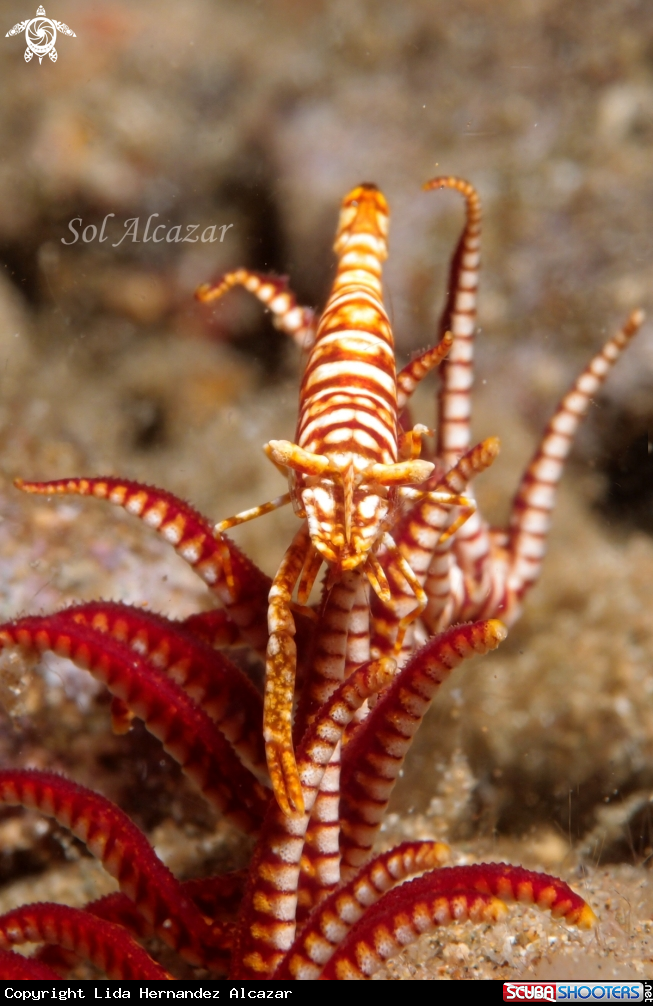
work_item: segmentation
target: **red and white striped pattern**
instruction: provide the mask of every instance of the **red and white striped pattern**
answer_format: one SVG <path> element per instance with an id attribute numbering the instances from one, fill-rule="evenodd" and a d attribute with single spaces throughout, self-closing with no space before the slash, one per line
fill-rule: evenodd
<path id="1" fill-rule="evenodd" d="M 0 804 L 30 807 L 55 819 L 83 841 L 108 872 L 117 879 L 122 891 L 131 899 L 162 940 L 194 964 L 204 964 L 211 959 L 213 938 L 210 928 L 197 908 L 185 894 L 179 882 L 159 859 L 144 835 L 121 810 L 104 797 L 54 773 L 24 770 L 0 770 Z"/>
<path id="2" fill-rule="evenodd" d="M 270 976 L 294 941 L 296 928 L 297 891 L 306 830 L 325 771 L 348 723 L 363 701 L 390 683 L 394 670 L 394 662 L 385 659 L 360 668 L 337 689 L 307 732 L 298 751 L 298 767 L 303 793 L 303 814 L 285 815 L 273 801 L 263 824 L 261 839 L 251 870 L 251 880 L 241 909 L 239 938 L 236 945 L 231 969 L 241 977 L 265 978 Z"/>
<path id="3" fill-rule="evenodd" d="M 591 361 L 559 404 L 523 477 L 513 504 L 510 521 L 508 552 L 508 571 L 505 605 L 507 617 L 511 623 L 519 614 L 521 598 L 539 577 L 558 487 L 578 426 L 587 413 L 593 396 L 597 393 L 612 367 L 643 323 L 644 315 L 640 309 L 632 312 L 625 324 Z"/>
<path id="4" fill-rule="evenodd" d="M 460 192 L 466 200 L 466 222 L 451 263 L 447 300 L 440 322 L 440 337 L 450 330 L 453 336 L 453 347 L 441 366 L 442 385 L 439 397 L 437 443 L 437 455 L 450 467 L 470 445 L 471 395 L 473 380 L 473 351 L 476 326 L 477 301 L 480 267 L 481 208 L 480 198 L 472 185 L 460 178 L 449 176 L 440 176 L 428 181 L 424 187 L 428 190 L 448 188 Z"/>
<path id="5" fill-rule="evenodd" d="M 312 309 L 298 306 L 294 296 L 287 288 L 287 278 L 261 274 L 241 268 L 226 274 L 215 284 L 203 284 L 196 292 L 197 299 L 204 303 L 209 303 L 218 299 L 235 286 L 241 285 L 260 300 L 271 311 L 274 325 L 292 338 L 300 348 L 308 349 L 313 343 L 315 338 L 315 314 Z"/>
<path id="6" fill-rule="evenodd" d="M 297 429 L 297 444 L 310 453 L 328 456 L 339 469 L 352 461 L 357 473 L 368 468 L 370 462 L 393 464 L 397 459 L 397 394 L 393 338 L 389 320 L 382 301 L 381 270 L 387 255 L 388 210 L 384 197 L 375 187 L 366 186 L 354 190 L 343 202 L 335 248 L 339 260 L 337 273 L 330 296 L 318 326 L 315 343 L 308 358 L 300 390 L 299 419 Z"/>
<path id="7" fill-rule="evenodd" d="M 446 844 L 438 842 L 406 842 L 401 845 L 377 857 L 363 868 L 355 877 L 332 894 L 312 916 L 287 954 L 281 966 L 274 974 L 274 979 L 315 980 L 348 932 L 383 895 L 410 876 L 440 867 L 449 861 L 451 850 Z"/>
<path id="8" fill-rule="evenodd" d="M 507 915 L 505 901 L 518 901 L 523 904 L 532 904 L 581 929 L 591 929 L 597 919 L 590 907 L 563 882 L 553 877 L 501 863 L 490 863 L 431 871 L 384 894 L 347 933 L 346 928 L 319 976 L 320 980 L 354 980 L 369 979 L 385 961 L 421 936 L 440 926 L 462 921 L 495 922 Z"/>
<path id="9" fill-rule="evenodd" d="M 451 628 L 433 639 L 417 652 L 381 696 L 367 718 L 354 730 L 343 751 L 340 821 L 341 826 L 342 876 L 346 880 L 369 859 L 393 789 L 413 738 L 440 685 L 461 662 L 474 654 L 484 654 L 497 647 L 507 634 L 505 628 L 497 619 Z"/>
<path id="10" fill-rule="evenodd" d="M 24 944 L 43 942 L 64 948 L 91 962 L 110 978 L 119 979 L 172 980 L 172 976 L 153 960 L 149 955 L 121 926 L 97 917 L 84 910 L 53 903 L 38 903 L 19 907 L 0 916 L 0 944 L 7 948 Z"/>

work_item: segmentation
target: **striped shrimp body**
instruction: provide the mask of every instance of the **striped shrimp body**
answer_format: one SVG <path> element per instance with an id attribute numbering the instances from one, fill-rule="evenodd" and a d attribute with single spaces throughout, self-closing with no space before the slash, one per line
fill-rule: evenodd
<path id="1" fill-rule="evenodd" d="M 290 502 L 303 523 L 284 557 L 270 591 L 264 727 L 268 765 L 276 797 L 284 813 L 302 812 L 303 799 L 292 746 L 292 714 L 296 659 L 292 595 L 298 585 L 298 602 L 305 603 L 323 562 L 327 563 L 331 585 L 347 572 L 360 568 L 381 600 L 390 601 L 390 587 L 376 553 L 382 548 L 415 595 L 415 607 L 400 623 L 396 646 L 398 651 L 407 625 L 424 611 L 427 599 L 421 584 L 397 548 L 388 528 L 395 522 L 404 501 L 428 496 L 437 502 L 470 508 L 468 499 L 447 492 L 427 493 L 415 488 L 430 476 L 435 465 L 419 458 L 424 426 L 400 434 L 398 420 L 398 396 L 407 384 L 396 371 L 392 330 L 382 301 L 381 266 L 387 255 L 388 205 L 375 185 L 359 185 L 343 200 L 334 248 L 339 262 L 334 285 L 314 335 L 307 331 L 306 316 L 282 284 L 241 271 L 223 278 L 217 286 L 200 288 L 199 299 L 209 301 L 240 281 L 272 308 L 279 326 L 290 332 L 302 328 L 301 343 L 311 346 L 301 386 L 296 443 L 273 439 L 263 448 L 274 464 L 289 476 L 289 492 L 275 500 L 232 517 L 215 526 L 218 533 Z M 418 378 L 442 360 L 453 340 L 447 332 L 441 343 L 412 365 L 410 374 Z"/>
<path id="2" fill-rule="evenodd" d="M 344 200 L 335 245 L 340 264 L 331 295 L 321 318 L 305 370 L 300 391 L 300 411 L 295 444 L 272 440 L 265 449 L 276 464 L 292 471 L 290 495 L 297 513 L 307 517 L 312 545 L 336 575 L 364 564 L 378 541 L 393 504 L 392 487 L 422 482 L 431 474 L 433 464 L 413 458 L 400 462 L 397 429 L 397 383 L 392 332 L 382 300 L 381 267 L 387 255 L 388 208 L 383 195 L 373 186 L 359 186 Z"/>

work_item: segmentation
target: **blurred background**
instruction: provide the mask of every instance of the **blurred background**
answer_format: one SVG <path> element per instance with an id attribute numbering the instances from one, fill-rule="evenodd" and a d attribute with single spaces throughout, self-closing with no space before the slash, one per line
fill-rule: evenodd
<path id="1" fill-rule="evenodd" d="M 485 213 L 476 392 L 476 436 L 501 435 L 503 455 L 478 487 L 485 514 L 503 521 L 516 481 L 557 398 L 633 307 L 650 310 L 653 273 L 653 20 L 648 0 L 495 0 L 325 0 L 47 1 L 46 15 L 68 24 L 77 36 L 57 35 L 58 61 L 24 62 L 25 33 L 5 38 L 11 26 L 36 15 L 34 0 L 3 0 L 0 47 L 0 604 L 4 618 L 102 594 L 182 616 L 210 603 L 206 592 L 179 560 L 128 518 L 92 502 L 27 500 L 10 487 L 14 476 L 41 478 L 114 473 L 164 486 L 218 519 L 283 492 L 283 481 L 260 451 L 267 438 L 293 437 L 301 359 L 256 303 L 238 291 L 210 310 L 193 302 L 196 285 L 238 264 L 288 276 L 301 302 L 320 308 L 333 278 L 332 241 L 340 199 L 358 181 L 376 181 L 388 198 L 393 216 L 385 281 L 400 363 L 431 342 L 464 209 L 454 193 L 420 191 L 433 174 L 461 174 L 479 187 Z M 649 434 L 653 407 L 653 329 L 647 326 L 615 370 L 583 430 L 565 481 L 544 577 L 519 625 L 497 655 L 454 679 L 431 716 L 399 796 L 397 828 L 408 810 L 438 832 L 474 843 L 498 836 L 519 843 L 515 857 L 559 870 L 589 859 L 641 867 L 653 849 L 648 795 L 653 787 L 653 701 L 651 607 L 653 487 Z M 88 738 L 80 733 L 101 698 L 53 657 L 34 681 L 5 666 L 0 691 L 10 716 L 3 757 L 90 773 L 150 827 L 191 818 L 172 769 L 154 770 L 146 738 L 105 740 L 102 757 L 85 767 Z M 281 512 L 241 528 L 237 540 L 272 574 L 294 527 L 293 514 Z M 418 419 L 432 424 L 433 382 L 420 395 Z M 167 238 L 157 243 L 142 240 L 147 219 Z M 189 226 L 218 239 L 180 242 Z M 42 747 L 55 708 L 59 733 Z M 141 796 L 145 777 L 153 795 L 146 812 Z M 136 217 L 138 242 L 124 235 Z"/>

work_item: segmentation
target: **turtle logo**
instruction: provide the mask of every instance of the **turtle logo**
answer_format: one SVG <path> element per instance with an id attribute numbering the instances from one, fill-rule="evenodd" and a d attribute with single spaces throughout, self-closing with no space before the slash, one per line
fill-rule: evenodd
<path id="1" fill-rule="evenodd" d="M 10 31 L 6 33 L 6 37 L 17 35 L 24 30 L 27 44 L 27 48 L 24 55 L 25 61 L 28 62 L 37 54 L 40 64 L 43 58 L 47 54 L 52 62 L 56 62 L 58 55 L 54 46 L 58 31 L 69 36 L 76 37 L 75 33 L 64 23 L 47 18 L 44 7 L 39 5 L 35 18 L 21 22 L 13 26 Z"/>

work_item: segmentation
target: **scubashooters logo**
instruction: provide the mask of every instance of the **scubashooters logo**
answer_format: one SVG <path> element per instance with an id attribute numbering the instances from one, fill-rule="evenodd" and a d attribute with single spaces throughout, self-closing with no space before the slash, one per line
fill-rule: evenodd
<path id="1" fill-rule="evenodd" d="M 221 990 L 215 988 L 216 982 L 211 983 L 212 987 L 177 986 L 158 988 L 163 982 L 142 983 L 130 982 L 130 987 L 108 987 L 102 982 L 96 982 L 91 989 L 87 981 L 84 989 L 64 988 L 57 987 L 36 989 L 15 988 L 9 984 L 4 987 L 4 999 L 33 1000 L 39 1001 L 52 998 L 62 1000 L 88 998 L 92 1001 L 103 999 L 118 998 L 154 999 L 166 1001 L 172 999 L 221 999 Z M 247 988 L 232 986 L 227 991 L 222 987 L 223 999 L 269 998 L 290 1000 L 294 990 L 281 988 L 261 988 L 251 983 Z M 0 994 L 4 983 L 0 982 Z M 225 980 L 221 985 L 227 985 Z"/>
<path id="2" fill-rule="evenodd" d="M 64 23 L 47 18 L 45 9 L 40 5 L 33 19 L 24 21 L 15 25 L 7 32 L 5 37 L 17 35 L 25 31 L 27 46 L 24 55 L 25 61 L 28 62 L 37 54 L 40 64 L 44 56 L 48 55 L 52 62 L 56 62 L 58 55 L 55 45 L 58 31 L 69 36 L 76 37 L 75 33 Z"/>
<path id="3" fill-rule="evenodd" d="M 584 982 L 530 982 L 503 982 L 503 1000 L 510 1002 L 524 1001 L 541 1002 L 572 1002 L 641 1001 L 649 999 L 649 982 L 626 982 L 608 981 L 598 982 L 594 981 Z"/>

